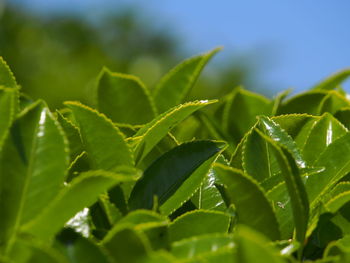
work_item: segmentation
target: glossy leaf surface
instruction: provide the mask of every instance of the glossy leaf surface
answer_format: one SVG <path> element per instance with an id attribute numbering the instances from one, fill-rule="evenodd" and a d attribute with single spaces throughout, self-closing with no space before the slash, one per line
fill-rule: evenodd
<path id="1" fill-rule="evenodd" d="M 181 145 L 164 154 L 149 167 L 145 171 L 143 176 L 136 184 L 131 193 L 129 201 L 129 205 L 131 209 L 145 208 L 150 210 L 154 205 L 154 199 L 156 195 L 158 199 L 158 204 L 163 212 L 167 213 L 171 212 L 177 208 L 195 192 L 209 170 L 211 163 L 207 164 L 206 161 L 210 160 L 221 151 L 220 144 L 210 141 L 195 141 L 187 143 Z M 187 192 L 183 193 L 182 188 L 189 188 Z M 190 179 L 190 184 L 185 182 Z M 197 179 L 192 182 L 192 178 Z M 196 173 L 197 169 L 201 172 Z M 204 170 L 202 165 L 205 164 Z M 172 200 L 168 201 L 169 197 Z"/>

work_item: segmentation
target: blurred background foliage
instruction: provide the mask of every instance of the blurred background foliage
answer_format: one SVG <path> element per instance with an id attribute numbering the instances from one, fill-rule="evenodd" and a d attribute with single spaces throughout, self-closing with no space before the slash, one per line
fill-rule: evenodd
<path id="1" fill-rule="evenodd" d="M 183 44 L 186 40 L 172 31 L 167 25 L 162 24 L 151 14 L 145 16 L 142 11 L 131 7 L 106 13 L 97 20 L 92 21 L 83 16 L 65 13 L 51 14 L 46 17 L 12 4 L 7 2 L 2 11 L 0 17 L 0 54 L 8 62 L 24 92 L 33 98 L 44 98 L 52 108 L 60 108 L 63 100 L 79 100 L 85 103 L 91 104 L 91 91 L 94 87 L 96 78 L 103 65 L 114 71 L 137 75 L 150 89 L 170 69 L 189 55 Z M 193 92 L 192 97 L 197 98 L 215 98 L 223 95 L 239 85 L 244 85 L 250 88 L 255 87 L 255 81 L 258 64 L 254 62 L 248 54 L 240 57 L 229 57 L 210 67 L 204 73 Z M 269 90 L 259 91 L 268 94 Z M 199 54 L 205 50 L 198 50 Z"/>

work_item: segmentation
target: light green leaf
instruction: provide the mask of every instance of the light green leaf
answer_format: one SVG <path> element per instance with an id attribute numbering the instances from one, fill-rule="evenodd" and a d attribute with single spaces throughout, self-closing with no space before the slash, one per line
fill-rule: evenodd
<path id="1" fill-rule="evenodd" d="M 272 111 L 272 105 L 270 101 L 266 98 L 262 96 L 255 93 L 250 92 L 240 88 L 241 89 L 235 89 L 231 95 L 230 99 L 226 102 L 223 114 L 223 129 L 225 133 L 232 137 L 233 141 L 236 143 L 238 143 L 244 135 L 256 122 L 256 117 L 259 115 L 271 115 Z"/>
<path id="2" fill-rule="evenodd" d="M 309 216 L 309 203 L 308 198 L 303 181 L 302 181 L 299 169 L 293 155 L 289 151 L 289 150 L 282 145 L 280 147 L 275 145 L 274 150 L 276 154 L 276 158 L 279 164 L 281 172 L 283 175 L 290 199 L 293 215 L 294 222 L 296 231 L 296 239 L 299 243 L 303 244 L 308 224 Z M 271 145 L 274 145 L 272 142 Z"/>
<path id="3" fill-rule="evenodd" d="M 249 226 L 264 234 L 272 240 L 278 240 L 280 236 L 279 224 L 272 208 L 263 190 L 254 179 L 246 175 L 241 171 L 221 164 L 215 164 L 213 169 L 217 172 L 219 179 L 224 183 L 226 192 L 230 200 L 234 205 L 238 215 L 238 222 Z"/>
<path id="4" fill-rule="evenodd" d="M 4 141 L 9 132 L 9 128 L 11 127 L 13 121 L 14 121 L 18 108 L 18 90 L 13 88 L 9 89 L 10 88 L 4 88 L 0 86 L 0 141 L 0 153 Z"/>
<path id="5" fill-rule="evenodd" d="M 189 102 L 175 107 L 164 113 L 160 115 L 152 121 L 143 127 L 137 132 L 133 138 L 136 145 L 134 150 L 135 154 L 136 164 L 140 163 L 142 160 L 172 128 L 182 121 L 194 112 L 205 106 L 209 105 L 217 101 L 209 101 L 205 100 L 203 101 L 199 101 Z"/>
<path id="6" fill-rule="evenodd" d="M 335 140 L 347 133 L 347 129 L 337 120 L 333 116 L 328 113 L 324 113 L 321 118 L 316 121 L 316 122 L 311 128 L 309 132 L 308 137 L 303 149 L 303 156 L 306 162 L 312 164 L 317 159 L 318 155 L 317 153 L 322 153 L 328 146 L 330 144 Z"/>
<path id="7" fill-rule="evenodd" d="M 4 143 L 4 153 L 0 161 L 0 209 L 2 212 L 0 219 L 0 242 L 3 246 L 8 242 L 12 243 L 14 234 L 20 225 L 29 221 L 50 204 L 62 187 L 66 176 L 66 171 L 68 164 L 68 155 L 67 144 L 62 130 L 43 102 L 38 102 L 17 118 L 11 130 L 11 134 Z"/>
<path id="8" fill-rule="evenodd" d="M 173 243 L 171 247 L 171 251 L 173 255 L 180 259 L 190 259 L 200 255 L 206 258 L 210 254 L 217 252 L 218 250 L 227 249 L 233 249 L 235 245 L 233 241 L 233 236 L 228 234 L 222 233 L 215 233 L 213 234 L 195 236 L 187 239 L 183 239 L 179 241 Z"/>
<path id="9" fill-rule="evenodd" d="M 144 84 L 135 76 L 118 73 L 112 73 L 105 67 L 99 75 L 99 81 L 97 91 L 97 96 L 98 110 L 108 116 L 113 121 L 118 123 L 135 124 L 143 124 L 152 120 L 156 115 L 156 111 L 153 100 Z"/>
<path id="10" fill-rule="evenodd" d="M 0 86 L 4 86 L 10 88 L 16 88 L 17 86 L 17 84 L 14 76 L 9 67 L 2 57 L 0 55 Z"/>
<path id="11" fill-rule="evenodd" d="M 132 210 L 141 208 L 150 209 L 155 205 L 154 201 L 155 195 L 158 199 L 157 201 L 162 213 L 167 214 L 171 213 L 176 209 L 181 206 L 181 204 L 189 199 L 199 187 L 205 176 L 209 171 L 211 164 L 222 150 L 222 144 L 211 141 L 192 141 L 194 142 L 185 143 L 162 155 L 161 157 L 145 170 L 143 177 L 137 182 L 131 193 L 129 200 L 129 206 Z"/>
<path id="12" fill-rule="evenodd" d="M 108 234 L 102 242 L 101 244 L 107 251 L 112 258 L 117 262 L 124 262 L 137 263 L 142 262 L 141 260 L 145 259 L 151 249 L 149 242 L 145 235 L 135 230 L 127 225 L 116 225 Z"/>
<path id="13" fill-rule="evenodd" d="M 88 107 L 76 102 L 66 102 L 65 104 L 71 109 L 78 124 L 80 129 L 80 133 L 87 153 L 92 165 L 92 169 L 100 169 L 112 171 L 117 167 L 122 165 L 133 166 L 134 163 L 131 151 L 124 138 L 124 135 L 114 126 L 112 122 L 103 115 Z"/>
<path id="14" fill-rule="evenodd" d="M 350 68 L 347 68 L 332 75 L 323 80 L 319 83 L 314 86 L 313 89 L 316 90 L 331 90 L 338 87 L 339 85 L 349 77 L 350 77 Z"/>
<path id="15" fill-rule="evenodd" d="M 220 211 L 224 211 L 226 210 L 226 206 L 222 197 L 220 193 L 215 184 L 218 183 L 217 175 L 215 174 L 215 170 L 211 169 L 207 175 L 206 175 L 204 180 L 202 184 L 191 200 L 195 206 L 199 209 L 214 210 Z"/>
<path id="16" fill-rule="evenodd" d="M 341 207 L 350 201 L 350 190 L 341 193 L 334 197 L 325 204 L 326 209 L 333 213 L 337 212 Z"/>
<path id="17" fill-rule="evenodd" d="M 57 119 L 59 122 L 68 140 L 70 152 L 70 161 L 73 162 L 84 150 L 79 132 L 78 128 L 69 120 L 63 116 L 60 112 L 57 111 Z"/>
<path id="18" fill-rule="evenodd" d="M 49 239 L 60 230 L 69 219 L 84 208 L 90 206 L 97 201 L 99 195 L 106 191 L 111 187 L 122 182 L 129 182 L 135 180 L 135 176 L 131 176 L 130 174 L 119 173 L 113 173 L 100 170 L 101 171 L 90 171 L 82 174 L 76 178 L 62 190 L 50 204 L 42 213 L 38 214 L 36 218 L 23 226 L 22 231 L 30 233 L 42 239 Z"/>
<path id="19" fill-rule="evenodd" d="M 181 63 L 174 68 L 160 80 L 159 84 L 155 88 L 153 96 L 155 100 L 156 106 L 160 113 L 164 112 L 173 107 L 184 102 L 185 102 L 187 96 L 191 89 L 194 85 L 204 67 L 213 55 L 222 49 L 221 48 L 217 48 L 209 52 L 202 54 L 186 60 Z"/>
<path id="20" fill-rule="evenodd" d="M 204 235 L 214 233 L 227 233 L 229 227 L 230 219 L 229 215 L 222 212 L 217 211 L 203 210 L 193 210 L 195 211 L 188 212 L 177 218 L 169 225 L 169 233 L 170 241 L 173 242 L 183 239 L 195 236 Z"/>
<path id="21" fill-rule="evenodd" d="M 292 155 L 296 162 L 300 168 L 305 168 L 306 164 L 300 152 L 300 151 L 295 142 L 290 135 L 283 130 L 277 123 L 265 116 L 260 116 L 259 118 L 259 122 L 263 128 L 264 133 L 274 141 L 286 148 Z"/>
<path id="22" fill-rule="evenodd" d="M 242 162 L 245 173 L 251 176 L 256 180 L 260 182 L 274 175 L 273 167 L 274 165 L 272 163 L 273 159 L 269 151 L 268 142 L 264 140 L 256 129 L 252 129 L 247 135 L 243 145 L 243 155 Z"/>
<path id="23" fill-rule="evenodd" d="M 301 93 L 291 98 L 283 103 L 280 107 L 278 113 L 280 116 L 281 114 L 306 113 L 312 115 L 317 115 L 319 111 L 319 106 L 321 102 L 328 93 L 328 91 L 319 90 L 311 91 Z"/>
<path id="24" fill-rule="evenodd" d="M 309 176 L 306 182 L 306 186 L 309 198 L 311 205 L 311 207 L 315 207 L 319 199 L 343 177 L 350 172 L 350 158 L 348 153 L 350 152 L 350 133 L 348 133 L 333 142 L 323 151 L 319 157 L 315 162 L 314 166 L 321 166 L 325 168 L 323 171 L 317 174 Z"/>
<path id="25" fill-rule="evenodd" d="M 245 226 L 240 225 L 235 233 L 235 241 L 237 245 L 237 249 L 236 258 L 234 262 L 255 263 L 286 263 L 283 259 L 278 253 L 277 249 L 274 248 L 264 236 L 257 232 Z"/>
<path id="26" fill-rule="evenodd" d="M 332 114 L 336 113 L 337 111 L 345 107 L 349 107 L 350 105 L 350 101 L 345 97 L 343 95 L 336 91 L 329 91 L 329 93 L 323 99 L 320 103 L 318 109 L 318 114 L 320 115 L 326 112 L 328 112 Z"/>

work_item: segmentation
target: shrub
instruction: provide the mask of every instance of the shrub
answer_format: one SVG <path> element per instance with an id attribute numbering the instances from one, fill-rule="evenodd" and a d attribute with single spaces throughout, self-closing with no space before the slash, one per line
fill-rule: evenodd
<path id="1" fill-rule="evenodd" d="M 0 246 L 1 262 L 253 262 L 294 262 L 312 260 L 319 262 L 346 262 L 350 256 L 350 132 L 350 101 L 340 85 L 350 74 L 350 70 L 344 70 L 318 84 L 308 91 L 286 99 L 288 92 L 283 92 L 271 100 L 238 87 L 219 100 L 206 100 L 188 101 L 188 95 L 204 66 L 219 49 L 186 60 L 165 75 L 154 90 L 148 90 L 137 77 L 102 70 L 98 77 L 93 108 L 77 102 L 65 102 L 63 109 L 51 113 L 44 100 L 33 101 L 23 94 L 13 75 L 5 62 L 0 60 Z"/>

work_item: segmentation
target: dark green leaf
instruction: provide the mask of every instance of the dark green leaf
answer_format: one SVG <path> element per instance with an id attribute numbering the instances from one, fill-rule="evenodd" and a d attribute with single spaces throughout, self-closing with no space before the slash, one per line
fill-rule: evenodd
<path id="1" fill-rule="evenodd" d="M 222 144 L 211 141 L 193 141 L 179 146 L 164 154 L 149 167 L 145 171 L 143 176 L 136 184 L 130 196 L 129 205 L 131 209 L 136 209 L 143 208 L 150 209 L 155 205 L 154 201 L 155 195 L 158 199 L 158 204 L 163 213 L 168 214 L 172 212 L 179 207 L 198 189 L 205 176 L 209 171 L 211 164 L 221 150 Z"/>
<path id="2" fill-rule="evenodd" d="M 205 106 L 209 105 L 217 101 L 209 101 L 205 100 L 201 101 L 190 102 L 177 106 L 164 113 L 160 115 L 152 121 L 143 127 L 137 132 L 133 138 L 136 145 L 134 150 L 135 154 L 136 163 L 140 163 L 145 156 L 156 146 L 167 133 L 171 131 L 171 129 L 190 115 L 194 112 Z"/>

